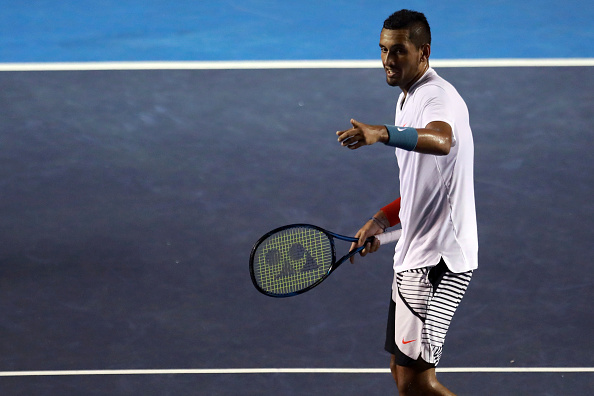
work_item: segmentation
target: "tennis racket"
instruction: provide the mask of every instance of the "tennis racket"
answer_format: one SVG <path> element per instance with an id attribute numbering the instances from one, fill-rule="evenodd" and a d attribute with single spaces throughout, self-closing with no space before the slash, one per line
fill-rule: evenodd
<path id="1" fill-rule="evenodd" d="M 338 239 L 349 242 L 358 242 L 357 238 L 340 235 L 326 230 L 317 226 L 306 224 L 292 224 L 275 229 L 262 236 L 255 244 L 250 254 L 250 273 L 252 281 L 257 290 L 268 296 L 275 297 L 289 297 L 303 293 L 317 286 L 342 264 L 346 260 L 363 250 L 365 245 L 350 251 L 337 261 L 334 240 Z M 382 245 L 400 239 L 401 230 L 397 230 L 370 237 L 366 242 L 372 242 L 376 237 Z"/>

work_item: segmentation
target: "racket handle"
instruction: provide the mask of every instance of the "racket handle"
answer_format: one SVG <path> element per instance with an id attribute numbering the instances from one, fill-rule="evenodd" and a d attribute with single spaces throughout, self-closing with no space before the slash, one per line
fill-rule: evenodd
<path id="1" fill-rule="evenodd" d="M 383 233 L 375 236 L 379 241 L 381 246 L 382 245 L 396 241 L 401 237 L 402 231 L 403 230 L 399 229 L 397 230 Z"/>

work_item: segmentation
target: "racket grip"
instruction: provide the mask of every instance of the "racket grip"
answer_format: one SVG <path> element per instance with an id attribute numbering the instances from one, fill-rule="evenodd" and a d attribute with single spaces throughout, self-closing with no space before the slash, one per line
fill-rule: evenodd
<path id="1" fill-rule="evenodd" d="M 379 241 L 381 246 L 382 245 L 396 241 L 401 237 L 402 231 L 403 230 L 399 229 L 397 230 L 383 233 L 375 236 Z"/>

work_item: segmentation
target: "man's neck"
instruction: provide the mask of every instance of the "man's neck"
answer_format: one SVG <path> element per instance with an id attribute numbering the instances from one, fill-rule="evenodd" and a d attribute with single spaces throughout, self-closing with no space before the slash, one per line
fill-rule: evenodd
<path id="1" fill-rule="evenodd" d="M 420 80 L 425 73 L 426 73 L 429 68 L 429 64 L 428 62 L 423 64 L 425 65 L 419 71 L 415 77 L 408 83 L 406 87 L 401 87 L 402 90 L 404 94 L 405 99 L 408 93 L 408 92 L 413 85 Z"/>

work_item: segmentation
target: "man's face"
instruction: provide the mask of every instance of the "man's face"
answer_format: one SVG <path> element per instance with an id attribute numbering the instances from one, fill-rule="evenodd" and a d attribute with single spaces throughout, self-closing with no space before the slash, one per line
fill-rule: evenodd
<path id="1" fill-rule="evenodd" d="M 428 60 L 427 47 L 417 48 L 409 39 L 409 33 L 408 29 L 396 30 L 382 29 L 380 39 L 381 58 L 386 74 L 387 83 L 391 86 L 397 86 L 406 91 L 422 74 L 425 70 Z"/>

